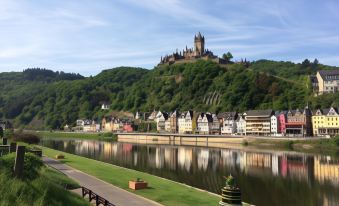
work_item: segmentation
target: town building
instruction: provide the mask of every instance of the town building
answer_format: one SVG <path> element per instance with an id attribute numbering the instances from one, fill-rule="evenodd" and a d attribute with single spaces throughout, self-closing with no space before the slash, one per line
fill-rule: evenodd
<path id="1" fill-rule="evenodd" d="M 178 121 L 179 113 L 176 109 L 175 111 L 171 113 L 168 119 L 168 128 L 165 130 L 171 133 L 177 133 L 178 131 Z"/>
<path id="2" fill-rule="evenodd" d="M 212 120 L 213 122 L 212 115 L 209 113 L 200 113 L 197 118 L 196 122 L 197 122 L 196 132 L 200 134 L 210 134 L 210 132 L 212 125 Z"/>
<path id="3" fill-rule="evenodd" d="M 332 108 L 324 109 L 319 109 L 315 111 L 312 117 L 313 132 L 314 136 L 324 136 L 328 135 L 330 136 L 334 136 L 339 134 L 339 115 L 338 108 L 330 107 Z"/>
<path id="4" fill-rule="evenodd" d="M 159 111 L 157 115 L 156 116 L 155 120 L 157 124 L 157 130 L 158 132 L 162 132 L 166 131 L 165 128 L 165 123 L 168 118 L 168 113 Z"/>
<path id="5" fill-rule="evenodd" d="M 251 110 L 247 111 L 244 113 L 246 122 L 246 134 L 249 135 L 263 135 L 265 136 L 270 134 L 271 132 L 271 117 L 274 113 L 273 114 L 273 110 L 269 109 L 267 110 Z"/>
<path id="6" fill-rule="evenodd" d="M 101 125 L 101 130 L 105 132 L 112 132 L 113 130 L 113 118 L 109 116 L 106 116 L 102 118 Z"/>
<path id="7" fill-rule="evenodd" d="M 277 134 L 280 133 L 278 129 L 279 127 L 279 123 L 278 119 L 279 117 L 279 113 L 277 112 L 271 116 L 271 134 L 275 136 L 279 135 Z"/>
<path id="8" fill-rule="evenodd" d="M 134 130 L 134 125 L 132 120 L 128 119 L 123 119 L 122 121 L 121 119 L 122 127 L 122 131 L 126 133 L 133 132 Z"/>
<path id="9" fill-rule="evenodd" d="M 189 110 L 190 111 L 184 112 L 182 113 L 178 119 L 178 129 L 180 134 L 191 134 L 193 131 L 193 111 Z"/>
<path id="10" fill-rule="evenodd" d="M 286 132 L 286 128 L 287 116 L 287 111 L 281 111 L 278 116 L 277 119 L 278 117 L 278 133 L 279 133 L 283 136 L 285 136 Z"/>
<path id="11" fill-rule="evenodd" d="M 236 119 L 237 121 L 238 116 L 237 112 L 226 112 L 218 114 L 218 118 L 221 119 L 221 134 L 228 134 L 228 135 L 237 133 L 237 124 Z"/>
<path id="12" fill-rule="evenodd" d="M 318 94 L 330 93 L 334 93 L 338 91 L 339 91 L 339 70 L 321 70 L 317 72 L 316 76 L 317 82 L 313 82 L 318 86 Z"/>
<path id="13" fill-rule="evenodd" d="M 135 115 L 135 120 L 137 120 L 141 119 L 141 115 L 138 110 Z"/>
<path id="14" fill-rule="evenodd" d="M 286 135 L 289 136 L 311 136 L 312 134 L 312 114 L 311 110 L 307 107 L 304 107 L 306 108 L 302 111 L 298 109 L 288 111 L 287 115 L 286 130 Z"/>
<path id="15" fill-rule="evenodd" d="M 161 57 L 161 59 L 159 65 L 169 65 L 179 63 L 183 63 L 194 62 L 199 59 L 210 60 L 220 64 L 224 64 L 228 62 L 227 61 L 223 59 L 219 58 L 213 54 L 214 53 L 206 49 L 205 48 L 205 37 L 201 35 L 200 31 L 198 34 L 194 36 L 194 48 L 187 48 L 187 45 L 185 50 L 179 52 L 177 49 L 173 54 L 169 55 L 164 56 L 166 57 Z"/>
<path id="16" fill-rule="evenodd" d="M 237 131 L 236 133 L 240 135 L 246 135 L 246 123 L 245 116 L 243 115 L 238 115 L 237 119 L 236 120 L 236 131 Z"/>
<path id="17" fill-rule="evenodd" d="M 158 113 L 157 111 L 153 110 L 153 112 L 148 116 L 148 120 L 153 121 L 157 120 L 156 119 L 156 117 Z"/>
<path id="18" fill-rule="evenodd" d="M 220 123 L 216 114 L 212 114 L 212 121 L 211 123 L 210 134 L 220 134 Z"/>
<path id="19" fill-rule="evenodd" d="M 109 110 L 109 106 L 110 107 L 109 103 L 105 102 L 104 102 L 101 107 L 102 110 Z"/>
<path id="20" fill-rule="evenodd" d="M 83 132 L 96 132 L 100 131 L 100 126 L 99 124 L 95 124 L 97 123 L 93 120 L 84 120 L 84 123 L 82 128 Z"/>

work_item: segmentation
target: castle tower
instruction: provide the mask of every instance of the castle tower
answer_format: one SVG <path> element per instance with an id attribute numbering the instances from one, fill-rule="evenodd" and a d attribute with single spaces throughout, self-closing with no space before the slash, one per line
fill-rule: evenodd
<path id="1" fill-rule="evenodd" d="M 203 55 L 205 50 L 204 46 L 205 42 L 204 35 L 203 37 L 199 31 L 198 35 L 195 35 L 194 42 L 195 48 L 195 52 L 196 56 L 201 56 Z"/>

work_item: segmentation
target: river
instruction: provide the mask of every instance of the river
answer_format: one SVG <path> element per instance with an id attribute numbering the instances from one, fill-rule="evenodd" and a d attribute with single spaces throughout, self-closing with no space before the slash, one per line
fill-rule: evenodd
<path id="1" fill-rule="evenodd" d="M 41 143 L 43 146 L 128 168 L 149 173 L 189 185 L 215 193 L 220 194 L 220 190 L 224 185 L 223 177 L 231 174 L 235 177 L 242 192 L 243 201 L 260 206 L 290 206 L 294 205 L 303 206 L 330 206 L 339 205 L 339 159 L 332 156 L 314 155 L 285 151 L 243 150 L 210 148 L 186 146 L 156 145 L 145 145 L 126 143 L 71 139 L 43 139 Z"/>

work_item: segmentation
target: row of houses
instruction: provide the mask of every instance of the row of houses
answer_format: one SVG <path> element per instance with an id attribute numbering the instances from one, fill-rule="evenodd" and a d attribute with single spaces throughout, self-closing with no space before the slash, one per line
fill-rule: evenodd
<path id="1" fill-rule="evenodd" d="M 180 113 L 177 111 L 170 113 L 159 111 L 153 111 L 145 120 L 145 116 L 137 112 L 134 119 L 123 119 L 110 116 L 106 116 L 99 122 L 92 120 L 77 120 L 76 126 L 71 129 L 75 131 L 92 132 L 132 132 L 137 131 L 135 124 L 136 121 L 141 121 L 141 115 L 146 122 L 155 122 L 157 131 L 161 133 L 200 134 L 246 135 L 269 136 L 324 136 L 328 135 L 333 136 L 339 134 L 339 108 L 333 107 L 326 109 L 319 109 L 312 111 L 307 106 L 303 109 L 283 111 L 274 111 L 270 109 L 266 110 L 250 110 L 242 113 L 234 112 L 225 112 L 217 114 L 210 113 L 194 112 L 190 110 Z M 66 124 L 65 129 L 70 129 Z"/>
<path id="2" fill-rule="evenodd" d="M 101 123 L 98 121 L 97 123 L 95 120 L 83 119 L 78 119 L 76 122 L 76 126 L 70 129 L 68 125 L 64 126 L 64 130 L 72 131 L 93 132 L 101 132 L 99 131 L 108 132 L 133 132 L 134 130 L 134 122 L 130 119 L 122 119 L 111 116 L 107 116 L 102 119 Z"/>
<path id="3" fill-rule="evenodd" d="M 198 113 L 191 111 L 187 111 L 180 114 L 177 110 L 169 114 L 168 113 L 159 111 L 154 117 L 150 116 L 157 124 L 157 131 L 160 132 L 179 133 L 184 134 L 202 134 L 247 135 L 270 136 L 320 136 L 329 135 L 333 136 L 339 134 L 339 112 L 337 108 L 332 107 L 328 109 L 311 111 L 307 106 L 304 109 L 300 109 L 284 111 L 274 111 L 270 109 L 266 110 L 250 110 L 243 113 L 233 112 L 226 112 L 218 114 L 219 115 L 208 113 Z"/>

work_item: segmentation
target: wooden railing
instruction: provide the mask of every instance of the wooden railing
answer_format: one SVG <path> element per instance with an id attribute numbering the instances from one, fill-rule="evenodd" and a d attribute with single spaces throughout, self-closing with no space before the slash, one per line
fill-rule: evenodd
<path id="1" fill-rule="evenodd" d="M 82 194 L 83 198 L 85 198 L 87 194 L 89 198 L 89 202 L 92 202 L 90 201 L 95 200 L 95 205 L 97 206 L 101 205 L 106 206 L 115 206 L 115 205 L 111 203 L 107 200 L 95 193 L 91 191 L 93 190 L 87 189 L 89 188 L 82 187 Z"/>

